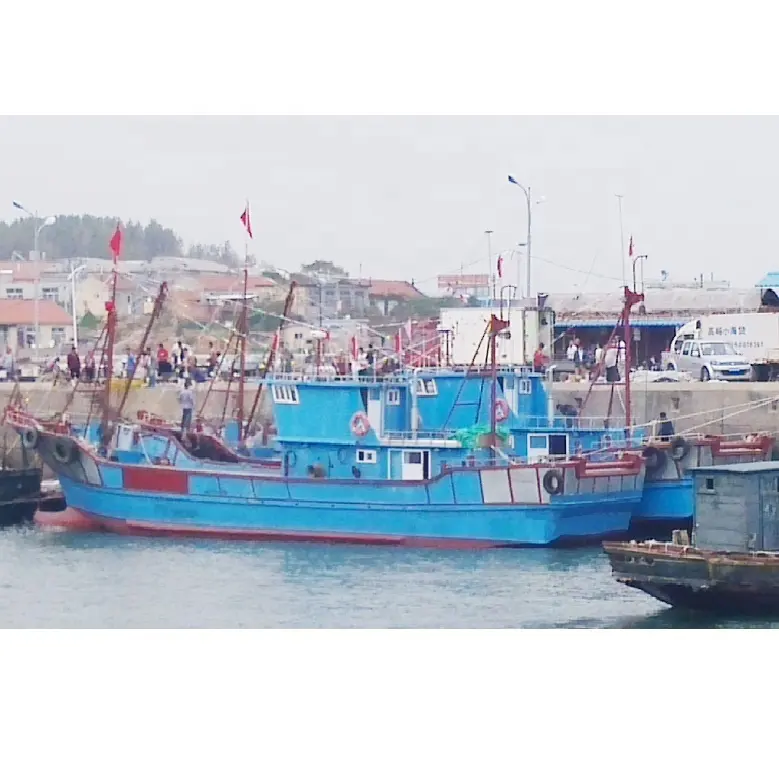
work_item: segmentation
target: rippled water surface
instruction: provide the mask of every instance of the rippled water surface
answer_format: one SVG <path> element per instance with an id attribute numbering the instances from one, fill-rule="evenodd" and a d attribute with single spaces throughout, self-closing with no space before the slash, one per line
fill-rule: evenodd
<path id="1" fill-rule="evenodd" d="M 607 559 L 600 550 L 507 550 L 469 553 L 301 544 L 262 544 L 132 539 L 108 535 L 63 535 L 32 529 L 0 530 L 0 627 L 168 628 L 361 627 L 448 628 L 655 627 L 768 626 L 772 623 L 725 621 L 680 614 L 642 594 L 625 588 L 612 580 Z"/>

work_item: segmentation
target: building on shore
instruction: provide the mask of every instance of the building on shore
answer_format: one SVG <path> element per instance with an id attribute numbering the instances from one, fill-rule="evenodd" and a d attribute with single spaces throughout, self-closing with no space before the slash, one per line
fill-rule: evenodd
<path id="1" fill-rule="evenodd" d="M 645 302 L 633 310 L 630 319 L 636 364 L 647 363 L 653 357 L 658 361 L 662 352 L 667 349 L 678 329 L 689 321 L 707 314 L 722 313 L 755 312 L 764 307 L 765 294 L 757 287 L 742 289 L 711 287 L 704 282 L 704 287 L 645 287 Z M 620 317 L 622 306 L 621 292 L 595 294 L 549 294 L 549 305 L 555 312 L 554 357 L 564 357 L 570 340 L 577 337 L 585 350 L 607 341 Z"/>
<path id="2" fill-rule="evenodd" d="M 52 301 L 41 300 L 36 304 L 35 300 L 27 299 L 0 299 L 0 348 L 10 347 L 19 356 L 26 355 L 37 348 L 41 350 L 60 350 L 67 347 L 73 340 L 72 318 L 64 308 Z M 39 328 L 40 336 L 36 336 L 36 323 Z"/>

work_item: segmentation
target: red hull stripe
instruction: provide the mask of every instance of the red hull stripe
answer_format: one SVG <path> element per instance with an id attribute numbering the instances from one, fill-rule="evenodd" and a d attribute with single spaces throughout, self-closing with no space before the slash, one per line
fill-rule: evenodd
<path id="1" fill-rule="evenodd" d="M 481 549 L 504 547 L 511 544 L 492 541 L 443 538 L 425 538 L 351 534 L 345 533 L 290 532 L 266 530 L 234 529 L 226 529 L 210 527 L 190 527 L 142 522 L 135 522 L 103 518 L 75 508 L 90 520 L 98 523 L 103 529 L 120 534 L 140 536 L 183 537 L 225 540 L 239 540 L 293 542 L 313 542 L 389 546 L 458 550 Z"/>
<path id="2" fill-rule="evenodd" d="M 189 491 L 188 484 L 188 473 L 174 469 L 138 468 L 123 468 L 123 487 L 127 490 L 187 495 Z"/>

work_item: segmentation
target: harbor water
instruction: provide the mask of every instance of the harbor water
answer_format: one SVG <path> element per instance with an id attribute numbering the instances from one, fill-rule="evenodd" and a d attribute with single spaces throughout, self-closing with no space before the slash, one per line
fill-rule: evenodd
<path id="1" fill-rule="evenodd" d="M 267 544 L 137 539 L 108 535 L 67 535 L 27 528 L 0 530 L 0 628 L 554 628 L 779 627 L 779 622 L 722 620 L 677 612 L 640 593 L 623 587 L 611 578 L 608 560 L 599 548 L 580 550 L 516 550 L 452 552 L 307 544 Z"/>

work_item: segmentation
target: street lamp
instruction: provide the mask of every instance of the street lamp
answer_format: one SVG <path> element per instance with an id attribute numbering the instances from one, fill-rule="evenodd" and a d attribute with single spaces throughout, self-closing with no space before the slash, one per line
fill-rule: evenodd
<path id="1" fill-rule="evenodd" d="M 529 299 L 531 295 L 531 253 L 532 209 L 533 203 L 530 186 L 525 187 L 516 180 L 513 176 L 509 175 L 508 178 L 509 183 L 513 184 L 522 190 L 526 198 L 527 206 L 527 237 L 526 241 L 527 253 L 526 294 Z M 521 260 L 518 261 L 517 287 L 521 282 Z M 544 202 L 546 198 L 542 197 L 534 203 L 539 204 Z"/>
<path id="2" fill-rule="evenodd" d="M 34 246 L 33 250 L 37 256 L 39 252 L 38 248 L 40 233 L 44 228 L 55 224 L 56 220 L 56 216 L 49 216 L 43 219 L 38 226 L 38 220 L 41 219 L 36 212 L 31 212 L 17 201 L 13 201 L 13 206 L 29 215 L 33 220 L 35 225 L 34 232 Z M 35 361 L 39 359 L 40 332 L 39 315 L 39 298 L 40 272 L 38 272 L 34 281 L 34 297 L 35 303 L 34 307 L 35 315 Z"/>
<path id="3" fill-rule="evenodd" d="M 68 279 L 71 280 L 71 304 L 73 335 L 73 345 L 78 349 L 77 311 L 76 304 L 76 275 L 85 269 L 86 265 L 83 264 L 75 268 L 71 265 L 71 272 Z"/>

